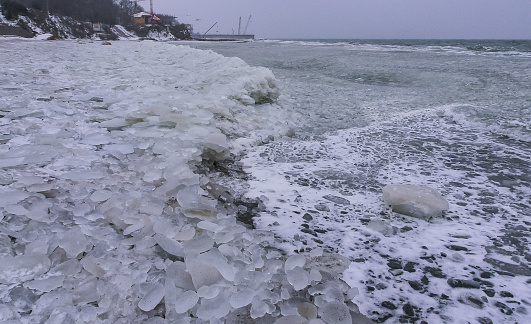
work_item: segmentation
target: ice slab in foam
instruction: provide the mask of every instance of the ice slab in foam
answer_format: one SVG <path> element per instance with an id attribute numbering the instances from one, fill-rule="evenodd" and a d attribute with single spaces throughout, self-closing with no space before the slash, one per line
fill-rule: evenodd
<path id="1" fill-rule="evenodd" d="M 441 216 L 443 212 L 449 209 L 449 205 L 445 198 L 436 190 L 427 186 L 407 184 L 393 184 L 387 185 L 383 188 L 383 200 L 392 207 L 393 211 L 406 215 L 423 219 L 428 219 Z"/>

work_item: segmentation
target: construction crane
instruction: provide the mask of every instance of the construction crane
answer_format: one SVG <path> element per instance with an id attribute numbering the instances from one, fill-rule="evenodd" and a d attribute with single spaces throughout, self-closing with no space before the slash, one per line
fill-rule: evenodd
<path id="1" fill-rule="evenodd" d="M 153 19 L 155 15 L 154 16 L 153 4 L 153 0 L 150 0 L 150 12 L 151 16 L 150 20 L 152 20 Z M 132 2 L 139 2 L 144 1 L 146 0 L 132 0 Z"/>
<path id="2" fill-rule="evenodd" d="M 243 34 L 246 35 L 249 24 L 251 20 L 251 15 L 250 15 L 247 22 L 245 27 L 244 30 Z"/>

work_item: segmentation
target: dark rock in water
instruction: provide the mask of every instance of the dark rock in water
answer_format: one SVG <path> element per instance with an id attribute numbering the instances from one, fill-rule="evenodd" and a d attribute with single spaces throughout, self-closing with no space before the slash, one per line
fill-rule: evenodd
<path id="1" fill-rule="evenodd" d="M 499 308 L 502 313 L 507 315 L 511 315 L 513 312 L 513 310 L 505 304 L 501 302 L 495 302 L 495 304 L 494 305 Z"/>
<path id="2" fill-rule="evenodd" d="M 505 262 L 490 258 L 485 258 L 484 261 L 489 263 L 503 272 L 504 275 L 512 275 L 531 276 L 531 269 L 528 267 L 524 265 L 520 264 L 513 264 Z"/>
<path id="3" fill-rule="evenodd" d="M 344 198 L 338 196 L 330 195 L 324 195 L 323 198 L 338 204 L 345 205 L 350 205 L 350 201 Z"/>
<path id="4" fill-rule="evenodd" d="M 305 213 L 303 217 L 304 220 L 309 221 L 313 220 L 313 218 L 309 213 Z"/>
<path id="5" fill-rule="evenodd" d="M 508 298 L 513 298 L 514 296 L 513 294 L 507 291 L 501 291 L 500 294 L 501 297 Z"/>
<path id="6" fill-rule="evenodd" d="M 392 269 L 402 269 L 402 262 L 400 260 L 394 259 L 392 259 L 388 261 L 387 266 Z"/>
<path id="7" fill-rule="evenodd" d="M 469 249 L 465 247 L 457 245 L 447 245 L 446 247 L 451 250 L 458 251 L 469 251 Z"/>
<path id="8" fill-rule="evenodd" d="M 402 274 L 403 274 L 404 271 L 401 269 L 390 269 L 389 272 L 394 276 L 398 276 Z"/>
<path id="9" fill-rule="evenodd" d="M 494 297 L 495 293 L 496 293 L 494 289 L 484 289 L 483 292 L 489 297 Z"/>
<path id="10" fill-rule="evenodd" d="M 493 277 L 494 275 L 493 273 L 485 271 L 486 272 L 482 272 L 480 276 L 482 277 L 480 278 L 488 279 Z"/>
<path id="11" fill-rule="evenodd" d="M 409 285 L 415 290 L 419 291 L 423 289 L 423 284 L 421 282 L 417 281 L 408 281 Z"/>
<path id="12" fill-rule="evenodd" d="M 440 278 L 446 278 L 446 276 L 442 271 L 441 269 L 433 267 L 425 267 L 424 270 L 425 272 L 430 273 L 433 277 Z"/>
<path id="13" fill-rule="evenodd" d="M 407 232 L 413 230 L 413 228 L 409 226 L 405 226 L 401 228 L 400 231 L 403 232 Z"/>
<path id="14" fill-rule="evenodd" d="M 447 282 L 451 287 L 456 288 L 468 288 L 479 289 L 481 285 L 477 282 L 472 280 L 465 280 L 453 278 L 451 278 L 447 280 Z"/>
<path id="15" fill-rule="evenodd" d="M 413 307 L 409 302 L 402 307 L 402 309 L 406 315 L 411 317 L 415 316 L 415 312 Z"/>
<path id="16" fill-rule="evenodd" d="M 479 322 L 477 323 L 484 324 L 493 324 L 493 322 L 490 318 L 486 317 L 479 317 L 475 319 Z"/>
<path id="17" fill-rule="evenodd" d="M 464 304 L 471 306 L 475 308 L 481 309 L 485 307 L 484 302 L 478 296 L 471 294 L 465 294 L 459 298 L 458 301 Z"/>
<path id="18" fill-rule="evenodd" d="M 382 302 L 381 306 L 389 309 L 393 310 L 397 309 L 397 306 L 392 303 L 393 302 L 387 301 L 383 301 L 385 302 Z"/>
<path id="19" fill-rule="evenodd" d="M 321 211 L 330 211 L 329 207 L 325 205 L 321 204 L 316 205 L 314 206 L 316 210 Z"/>
<path id="20" fill-rule="evenodd" d="M 406 264 L 403 269 L 408 272 L 416 272 L 415 268 L 415 264 L 417 264 L 413 262 L 410 262 L 406 263 Z"/>

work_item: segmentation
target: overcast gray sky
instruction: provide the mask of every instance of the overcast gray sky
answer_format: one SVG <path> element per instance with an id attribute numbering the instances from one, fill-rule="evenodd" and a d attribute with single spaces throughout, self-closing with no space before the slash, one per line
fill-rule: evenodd
<path id="1" fill-rule="evenodd" d="M 194 31 L 203 33 L 217 21 L 217 26 L 212 29 L 210 33 L 237 33 L 239 16 L 242 16 L 242 32 L 250 15 L 252 16 L 247 32 L 254 34 L 259 38 L 277 39 L 282 38 L 417 38 L 520 39 L 531 39 L 531 0 L 153 0 L 155 12 L 175 15 L 180 22 L 193 24 Z M 149 12 L 149 0 L 139 3 Z"/>

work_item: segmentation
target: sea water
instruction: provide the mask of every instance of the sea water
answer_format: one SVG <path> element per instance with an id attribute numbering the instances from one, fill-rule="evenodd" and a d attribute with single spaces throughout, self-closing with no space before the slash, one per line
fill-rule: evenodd
<path id="1" fill-rule="evenodd" d="M 296 136 L 274 141 L 247 152 L 243 162 L 252 179 L 242 186 L 248 197 L 262 197 L 267 209 L 254 219 L 257 228 L 273 231 L 277 237 L 276 246 L 292 253 L 320 247 L 338 252 L 353 262 L 344 275 L 346 280 L 360 291 L 354 300 L 362 311 L 375 321 L 392 323 L 425 320 L 431 323 L 517 323 L 531 315 L 531 255 L 529 241 L 531 226 L 531 41 L 459 40 L 265 40 L 245 43 L 189 43 L 193 47 L 213 50 L 226 56 L 240 57 L 251 65 L 268 67 L 275 74 L 282 92 L 278 103 L 298 116 L 290 121 Z M 394 213 L 382 201 L 382 188 L 388 184 L 412 184 L 429 186 L 438 190 L 450 203 L 450 209 L 442 217 L 426 221 Z"/>

